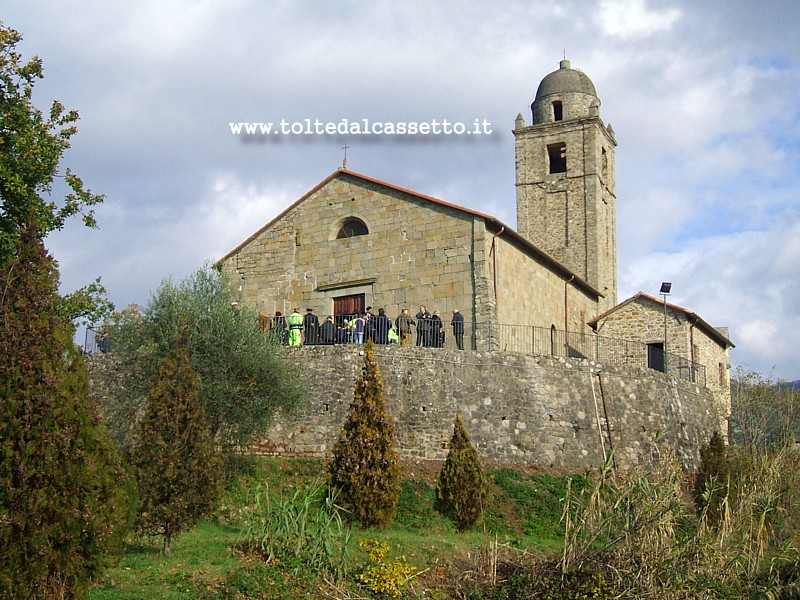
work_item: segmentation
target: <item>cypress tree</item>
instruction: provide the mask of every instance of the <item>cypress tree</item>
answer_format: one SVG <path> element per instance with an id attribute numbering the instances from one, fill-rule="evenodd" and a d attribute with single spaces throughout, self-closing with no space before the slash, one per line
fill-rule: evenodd
<path id="1" fill-rule="evenodd" d="M 481 518 L 489 497 L 489 486 L 479 456 L 466 431 L 460 412 L 457 412 L 449 451 L 444 464 L 437 478 L 437 492 L 438 508 L 454 521 L 459 531 L 464 531 L 475 525 Z"/>
<path id="2" fill-rule="evenodd" d="M 706 510 L 708 521 L 713 524 L 718 524 L 723 516 L 723 502 L 729 492 L 730 466 L 725 442 L 719 432 L 715 431 L 709 441 L 700 448 L 700 466 L 695 489 L 695 501 L 699 510 Z"/>
<path id="3" fill-rule="evenodd" d="M 175 357 L 166 357 L 162 362 L 159 374 L 152 383 L 148 397 L 148 407 L 140 425 L 139 435 L 132 452 L 132 462 L 136 468 L 140 499 L 138 528 L 144 533 L 163 536 L 163 552 L 168 555 L 174 535 L 193 526 L 212 509 L 221 489 L 221 461 L 214 451 L 214 444 L 198 396 L 197 379 L 191 367 L 188 346 L 188 329 L 182 326 L 176 337 Z"/>
<path id="4" fill-rule="evenodd" d="M 402 483 L 399 455 L 396 442 L 394 421 L 385 409 L 380 372 L 374 356 L 374 345 L 370 340 L 365 347 L 364 367 L 355 385 L 354 395 L 345 424 L 333 449 L 333 456 L 328 465 L 329 480 L 331 485 L 339 494 L 338 501 L 355 515 L 363 528 L 374 527 L 383 529 L 391 523 L 397 511 Z"/>
<path id="5" fill-rule="evenodd" d="M 59 313 L 58 274 L 54 260 L 47 253 L 35 227 L 29 224 L 21 233 L 13 253 L 6 254 L 0 265 L 0 550 L 0 598 L 81 598 L 95 577 L 120 557 L 131 501 L 125 487 L 127 479 L 115 447 L 100 422 L 97 411 L 91 403 L 85 366 L 82 357 L 72 342 L 73 327 Z"/>

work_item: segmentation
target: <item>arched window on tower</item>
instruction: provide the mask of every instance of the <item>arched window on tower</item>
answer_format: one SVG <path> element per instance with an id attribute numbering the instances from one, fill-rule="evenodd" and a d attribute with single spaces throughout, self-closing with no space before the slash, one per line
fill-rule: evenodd
<path id="1" fill-rule="evenodd" d="M 354 217 L 350 217 L 344 221 L 337 234 L 336 239 L 343 239 L 358 236 L 367 235 L 369 232 L 367 225 L 361 220 Z"/>
<path id="2" fill-rule="evenodd" d="M 554 101 L 552 104 L 554 121 L 563 121 L 563 107 L 561 101 Z"/>

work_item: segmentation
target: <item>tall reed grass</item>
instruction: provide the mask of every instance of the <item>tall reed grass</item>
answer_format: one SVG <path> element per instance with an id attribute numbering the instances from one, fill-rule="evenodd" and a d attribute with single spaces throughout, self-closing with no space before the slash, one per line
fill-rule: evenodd
<path id="1" fill-rule="evenodd" d="M 252 504 L 242 515 L 242 533 L 238 545 L 243 551 L 258 554 L 265 562 L 278 561 L 285 565 L 295 565 L 294 571 L 311 570 L 335 581 L 345 580 L 350 566 L 350 542 L 354 531 L 345 522 L 342 515 L 345 511 L 323 483 L 315 482 L 305 488 L 297 489 L 288 497 L 273 493 L 266 484 L 257 485 Z"/>
<path id="2" fill-rule="evenodd" d="M 800 496 L 800 476 L 797 469 L 798 451 L 784 448 L 767 456 L 747 460 L 731 471 L 728 481 L 708 480 L 699 509 L 694 503 L 677 460 L 664 460 L 651 473 L 614 476 L 608 463 L 580 495 L 568 490 L 562 511 L 565 528 L 564 546 L 558 565 L 563 578 L 576 572 L 600 572 L 615 591 L 613 597 L 650 598 L 737 598 L 754 596 L 779 598 L 788 585 L 797 586 L 798 540 L 798 500 Z M 719 518 L 711 519 L 707 510 L 715 496 L 721 509 Z"/>

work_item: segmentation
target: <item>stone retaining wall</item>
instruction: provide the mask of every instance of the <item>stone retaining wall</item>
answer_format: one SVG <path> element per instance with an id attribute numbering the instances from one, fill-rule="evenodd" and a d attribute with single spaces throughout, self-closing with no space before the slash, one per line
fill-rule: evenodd
<path id="1" fill-rule="evenodd" d="M 583 360 L 535 356 L 503 352 L 482 353 L 423 348 L 376 346 L 375 352 L 384 383 L 384 395 L 389 413 L 396 419 L 399 445 L 404 458 L 445 459 L 456 410 L 461 410 L 466 427 L 483 460 L 495 463 L 524 463 L 576 469 L 599 466 L 612 446 L 618 466 L 625 468 L 650 462 L 658 456 L 673 449 L 688 469 L 697 464 L 699 447 L 716 431 L 727 434 L 725 402 L 710 392 L 683 381 L 670 380 L 658 371 L 613 365 L 605 366 Z M 346 417 L 356 376 L 364 365 L 358 346 L 313 346 L 290 350 L 290 359 L 304 363 L 309 391 L 309 404 L 295 414 L 278 414 L 269 433 L 256 450 L 269 455 L 324 456 L 331 450 Z"/>

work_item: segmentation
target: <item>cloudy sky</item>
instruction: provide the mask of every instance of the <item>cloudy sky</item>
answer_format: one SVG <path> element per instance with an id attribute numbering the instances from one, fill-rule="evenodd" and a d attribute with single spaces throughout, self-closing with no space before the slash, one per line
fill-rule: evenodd
<path id="1" fill-rule="evenodd" d="M 43 107 L 55 98 L 81 113 L 80 129 L 64 162 L 107 199 L 97 211 L 100 230 L 86 230 L 76 221 L 46 241 L 61 266 L 63 291 L 70 291 L 100 276 L 117 307 L 146 302 L 164 278 L 182 279 L 209 260 L 219 258 L 341 165 L 345 140 L 350 169 L 484 212 L 515 226 L 513 124 L 520 111 L 530 123 L 529 106 L 541 79 L 565 56 L 593 80 L 602 102 L 600 117 L 617 132 L 619 299 L 641 291 L 657 295 L 662 280 L 674 283 L 671 301 L 697 312 L 711 324 L 730 327 L 733 364 L 776 378 L 800 379 L 800 34 L 800 4 L 793 2 L 629 0 L 336 2 L 229 0 L 141 0 L 135 2 L 26 0 L 3 8 L 2 21 L 23 33 L 22 53 L 43 59 L 46 78 L 37 86 L 35 100 Z M 233 136 L 230 122 L 302 122 L 305 118 L 336 122 L 344 119 L 382 121 L 490 121 L 493 134 L 482 136 Z"/>

